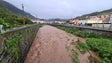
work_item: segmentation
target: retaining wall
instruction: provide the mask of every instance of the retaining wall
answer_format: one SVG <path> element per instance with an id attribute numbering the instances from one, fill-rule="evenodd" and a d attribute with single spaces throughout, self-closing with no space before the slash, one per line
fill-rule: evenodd
<path id="1" fill-rule="evenodd" d="M 55 24 L 51 24 L 49 25 L 56 26 L 62 26 L 69 27 L 76 28 L 82 31 L 89 33 L 95 33 L 99 35 L 106 36 L 110 38 L 112 38 L 112 30 L 109 30 L 105 29 L 107 30 L 103 29 L 95 28 L 91 27 L 81 26 L 69 25 L 63 25 Z"/>
<path id="2" fill-rule="evenodd" d="M 0 63 L 23 63 L 28 52 L 29 48 L 30 47 L 32 43 L 35 38 L 37 32 L 40 26 L 39 24 L 35 24 L 31 25 L 25 26 L 22 27 L 7 31 L 4 33 L 0 34 Z"/>

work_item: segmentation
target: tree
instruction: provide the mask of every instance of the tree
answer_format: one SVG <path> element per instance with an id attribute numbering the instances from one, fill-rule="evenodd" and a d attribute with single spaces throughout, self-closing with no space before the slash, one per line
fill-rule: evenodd
<path id="1" fill-rule="evenodd" d="M 69 19 L 68 21 L 65 22 L 68 23 L 69 23 Z"/>
<path id="2" fill-rule="evenodd" d="M 25 17 L 19 17 L 16 19 L 18 23 L 23 24 L 32 24 L 33 23 L 29 18 Z"/>

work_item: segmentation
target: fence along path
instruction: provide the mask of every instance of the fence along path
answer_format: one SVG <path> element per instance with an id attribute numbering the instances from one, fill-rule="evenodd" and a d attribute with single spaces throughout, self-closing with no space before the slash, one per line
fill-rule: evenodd
<path id="1" fill-rule="evenodd" d="M 39 24 L 34 24 L 30 25 L 21 27 L 11 30 L 6 31 L 5 33 L 0 34 L 0 63 L 22 63 L 24 61 L 27 51 L 28 53 L 29 48 L 33 41 L 38 30 L 40 26 Z"/>

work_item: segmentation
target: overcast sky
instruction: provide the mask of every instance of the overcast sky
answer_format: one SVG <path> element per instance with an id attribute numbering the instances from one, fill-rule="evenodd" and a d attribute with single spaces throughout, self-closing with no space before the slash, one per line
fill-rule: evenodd
<path id="1" fill-rule="evenodd" d="M 23 3 L 25 7 L 25 11 L 29 12 L 30 13 L 35 16 L 42 18 L 74 18 L 74 17 L 89 13 L 99 11 L 106 10 L 112 8 L 112 0 L 5 0 L 11 3 L 21 9 L 21 4 Z"/>

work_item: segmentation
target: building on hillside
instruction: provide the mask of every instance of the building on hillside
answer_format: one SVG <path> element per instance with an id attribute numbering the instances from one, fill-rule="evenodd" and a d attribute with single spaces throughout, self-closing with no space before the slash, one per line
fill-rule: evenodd
<path id="1" fill-rule="evenodd" d="M 75 20 L 71 20 L 70 23 L 73 24 L 78 24 L 79 20 L 77 19 L 73 19 Z"/>
<path id="2" fill-rule="evenodd" d="M 100 20 L 90 19 L 91 20 L 87 20 L 87 24 L 91 24 L 98 23 L 102 23 L 104 21 Z"/>
<path id="3" fill-rule="evenodd" d="M 90 18 L 87 23 L 89 24 L 92 23 L 90 24 L 95 23 L 109 23 L 110 19 L 110 15 L 101 15 L 99 16 L 90 16 Z"/>
<path id="4" fill-rule="evenodd" d="M 102 19 L 102 23 L 109 23 L 110 19 L 109 17 L 107 18 L 100 18 L 101 21 Z"/>
<path id="5" fill-rule="evenodd" d="M 90 19 L 87 20 L 87 24 L 100 23 L 102 23 L 102 20 L 100 18 L 104 16 L 90 16 Z"/>
<path id="6" fill-rule="evenodd" d="M 81 20 L 77 23 L 79 24 L 86 25 L 87 24 L 87 20 Z"/>
<path id="7" fill-rule="evenodd" d="M 74 25 L 75 24 L 78 24 L 79 20 L 77 19 L 73 20 Z"/>
<path id="8" fill-rule="evenodd" d="M 36 20 L 32 20 L 32 22 L 39 23 L 45 23 L 45 21 Z"/>
<path id="9" fill-rule="evenodd" d="M 105 18 L 105 16 L 103 15 L 101 15 L 100 18 Z"/>
<path id="10" fill-rule="evenodd" d="M 106 14 L 108 15 L 104 15 L 92 16 L 87 16 L 88 19 L 83 20 L 75 19 L 71 21 L 70 22 L 70 23 L 74 24 L 78 24 L 87 25 L 85 24 L 90 25 L 97 23 L 101 23 L 99 24 L 106 23 L 112 23 L 112 14 Z"/>
<path id="11" fill-rule="evenodd" d="M 67 22 L 61 21 L 57 23 L 61 24 L 65 24 Z"/>
<path id="12" fill-rule="evenodd" d="M 67 22 L 63 21 L 51 21 L 54 23 L 61 24 L 65 24 Z"/>

